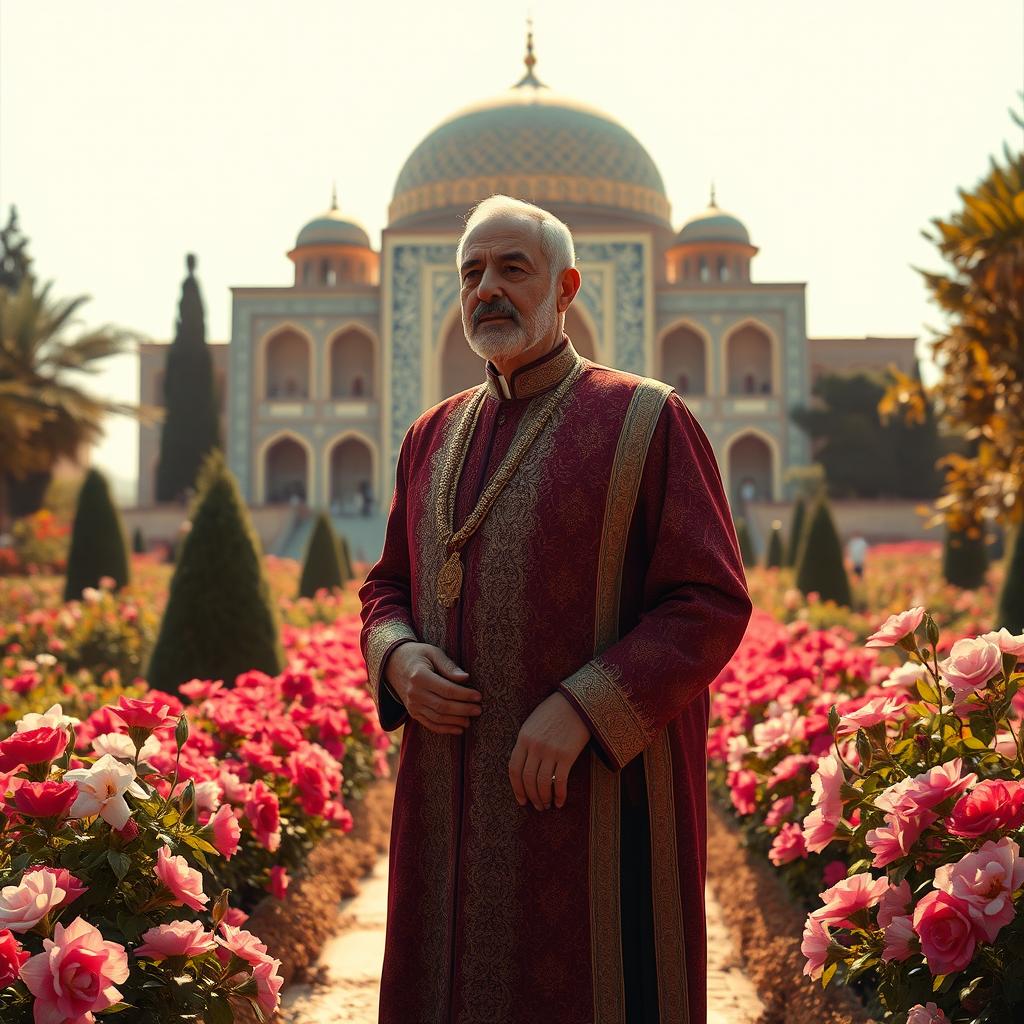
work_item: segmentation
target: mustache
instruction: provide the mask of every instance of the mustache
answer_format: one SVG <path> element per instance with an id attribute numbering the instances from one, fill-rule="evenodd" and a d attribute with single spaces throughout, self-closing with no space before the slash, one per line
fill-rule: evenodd
<path id="1" fill-rule="evenodd" d="M 521 324 L 520 316 L 510 301 L 504 298 L 499 298 L 489 303 L 482 302 L 473 310 L 472 321 L 474 327 L 478 326 L 480 321 L 484 316 L 497 314 L 510 317 L 515 324 Z"/>

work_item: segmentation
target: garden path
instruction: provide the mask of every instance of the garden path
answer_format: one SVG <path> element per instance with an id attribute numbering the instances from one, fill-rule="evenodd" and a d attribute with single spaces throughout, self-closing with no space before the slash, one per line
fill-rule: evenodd
<path id="1" fill-rule="evenodd" d="M 288 1024 L 376 1024 L 380 967 L 383 959 L 386 911 L 388 859 L 385 854 L 361 885 L 361 891 L 354 898 L 343 901 L 341 911 L 347 926 L 325 944 L 319 962 L 322 981 L 315 986 L 297 984 L 289 987 L 283 995 L 282 1018 Z M 754 1024 L 762 1010 L 762 1005 L 752 984 L 743 971 L 738 954 L 717 902 L 709 887 L 706 891 L 708 947 L 708 1024 Z"/>

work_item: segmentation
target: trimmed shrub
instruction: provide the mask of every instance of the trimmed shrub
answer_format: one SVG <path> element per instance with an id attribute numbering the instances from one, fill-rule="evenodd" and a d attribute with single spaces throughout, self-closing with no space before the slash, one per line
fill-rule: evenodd
<path id="1" fill-rule="evenodd" d="M 806 503 L 804 497 L 799 497 L 795 504 L 791 521 L 789 539 L 786 553 L 785 564 L 791 567 L 795 567 L 799 557 L 799 552 L 806 515 Z"/>
<path id="2" fill-rule="evenodd" d="M 1024 631 L 1024 524 L 1020 524 L 1016 527 L 1014 539 L 1008 553 L 1005 568 L 1005 578 L 1000 596 L 997 617 L 997 625 L 1008 629 L 1016 635 Z"/>
<path id="3" fill-rule="evenodd" d="M 740 518 L 735 521 L 735 528 L 738 542 L 744 567 L 751 567 L 756 566 L 757 560 L 752 538 L 745 518 Z"/>
<path id="4" fill-rule="evenodd" d="M 354 578 L 354 572 L 350 546 L 348 541 L 344 534 L 337 534 L 338 542 L 339 556 L 344 582 L 346 583 Z"/>
<path id="5" fill-rule="evenodd" d="M 123 523 L 112 500 L 106 478 L 97 470 L 91 469 L 87 474 L 80 490 L 72 530 L 71 541 L 67 564 L 64 600 L 80 600 L 84 588 L 97 588 L 102 577 L 111 577 L 115 582 L 115 590 L 129 581 L 129 567 Z"/>
<path id="6" fill-rule="evenodd" d="M 329 518 L 326 513 L 320 512 L 317 517 L 306 549 L 299 586 L 298 597 L 313 597 L 319 589 L 333 590 L 342 588 L 345 582 L 338 544 Z"/>
<path id="7" fill-rule="evenodd" d="M 947 529 L 944 543 L 943 558 L 943 575 L 948 582 L 963 589 L 975 590 L 983 584 L 989 564 L 989 558 L 982 528 L 979 524 L 975 531 L 977 536 L 971 536 L 970 530 L 956 531 Z"/>
<path id="8" fill-rule="evenodd" d="M 765 564 L 767 568 L 778 568 L 783 566 L 784 562 L 784 549 L 781 525 L 779 521 L 773 522 L 768 544 L 767 549 Z"/>
<path id="9" fill-rule="evenodd" d="M 239 674 L 254 669 L 276 675 L 284 665 L 277 614 L 264 571 L 261 546 L 236 485 L 220 451 L 215 449 L 204 461 L 198 481 L 199 487 L 193 510 L 191 526 L 179 544 L 167 605 L 147 674 L 151 686 L 171 691 L 192 678 L 220 679 L 230 686 Z"/>
<path id="10" fill-rule="evenodd" d="M 851 590 L 843 559 L 843 552 L 826 497 L 822 495 L 809 513 L 805 537 L 801 545 L 796 575 L 796 585 L 805 596 L 816 591 L 822 601 L 833 601 L 839 605 L 849 606 L 851 602 Z"/>

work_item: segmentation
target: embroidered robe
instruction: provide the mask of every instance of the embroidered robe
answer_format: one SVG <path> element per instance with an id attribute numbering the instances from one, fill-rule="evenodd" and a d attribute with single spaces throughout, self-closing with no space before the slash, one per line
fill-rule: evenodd
<path id="1" fill-rule="evenodd" d="M 488 361 L 482 406 L 462 465 L 456 467 L 455 527 L 462 526 L 504 456 L 571 376 L 550 417 L 463 554 L 462 598 L 448 611 L 436 600 L 437 576 L 447 556 L 438 527 L 439 478 L 460 419 L 470 409 L 475 389 L 456 395 L 420 416 L 403 439 L 383 553 L 362 587 L 362 649 L 383 728 L 403 727 L 391 837 L 387 926 L 379 1020 L 384 1024 L 704 1024 L 706 1016 L 704 889 L 706 848 L 706 746 L 710 684 L 741 640 L 751 609 L 728 504 L 710 443 L 682 400 L 664 384 L 584 361 L 564 336 L 558 348 L 504 380 Z M 540 812 L 515 800 L 507 768 L 520 728 L 533 709 L 556 690 L 565 695 L 590 729 L 591 739 L 571 769 L 565 806 Z M 443 647 L 482 695 L 482 712 L 460 736 L 435 734 L 411 718 L 381 675 L 392 650 L 411 639 Z"/>

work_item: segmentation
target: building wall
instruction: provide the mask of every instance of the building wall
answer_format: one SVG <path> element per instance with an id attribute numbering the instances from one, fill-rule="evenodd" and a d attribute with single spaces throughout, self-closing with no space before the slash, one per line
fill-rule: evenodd
<path id="1" fill-rule="evenodd" d="M 917 372 L 916 338 L 907 336 L 887 338 L 869 336 L 865 337 L 833 337 L 808 339 L 811 386 L 822 375 L 842 373 L 881 371 L 893 364 L 906 375 L 915 376 Z"/>

